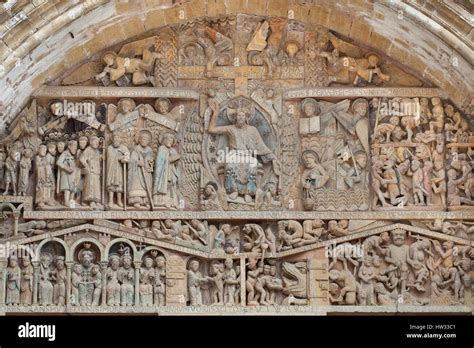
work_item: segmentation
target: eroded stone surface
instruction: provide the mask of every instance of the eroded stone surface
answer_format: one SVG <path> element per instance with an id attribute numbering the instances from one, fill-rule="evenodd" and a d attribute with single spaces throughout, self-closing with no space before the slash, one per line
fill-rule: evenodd
<path id="1" fill-rule="evenodd" d="M 471 290 L 472 235 L 474 179 L 471 160 L 474 143 L 470 117 L 446 89 L 436 65 L 426 69 L 386 37 L 397 29 L 378 30 L 374 23 L 394 15 L 380 7 L 364 9 L 376 12 L 369 34 L 363 32 L 365 24 L 340 15 L 332 7 L 319 21 L 305 11 L 305 4 L 284 1 L 258 2 L 259 16 L 237 13 L 245 2 L 197 1 L 178 4 L 160 12 L 167 27 L 141 20 L 147 8 L 107 4 L 128 21 L 115 21 L 119 36 L 110 41 L 99 35 L 68 53 L 67 64 L 88 59 L 74 68 L 56 65 L 55 82 L 42 86 L 10 125 L 0 144 L 0 200 L 3 214 L 2 243 L 9 250 L 1 260 L 2 278 L 0 302 L 6 312 L 139 313 L 188 314 L 196 313 L 321 314 L 343 311 L 342 304 L 356 312 L 409 312 L 425 305 L 436 313 L 454 305 L 453 313 L 472 305 Z M 365 34 L 395 61 L 347 38 Z M 202 18 L 205 8 L 216 13 L 216 18 Z M 93 14 L 98 3 L 93 2 L 83 9 Z M 102 7 L 98 7 L 104 17 L 111 15 Z M 327 28 L 313 24 L 322 20 Z M 115 30 L 103 29 L 108 36 Z"/>

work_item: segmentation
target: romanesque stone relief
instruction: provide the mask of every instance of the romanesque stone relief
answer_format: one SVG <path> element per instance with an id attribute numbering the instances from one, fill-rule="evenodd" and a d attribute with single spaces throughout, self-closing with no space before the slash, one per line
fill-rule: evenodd
<path id="1" fill-rule="evenodd" d="M 223 312 L 270 311 L 276 308 L 328 308 L 336 312 L 339 305 L 375 306 L 422 305 L 456 306 L 461 309 L 472 304 L 469 282 L 473 225 L 472 216 L 474 177 L 472 166 L 473 132 L 469 114 L 464 114 L 444 98 L 444 93 L 400 68 L 405 62 L 392 62 L 383 54 L 344 40 L 337 32 L 284 18 L 239 15 L 199 19 L 156 30 L 138 40 L 115 45 L 88 60 L 93 69 L 78 69 L 39 89 L 30 103 L 9 126 L 0 144 L 0 205 L 2 224 L 0 235 L 2 245 L 12 244 L 16 249 L 0 259 L 0 307 L 9 312 L 84 312 L 151 313 L 169 310 Z"/>
<path id="2" fill-rule="evenodd" d="M 278 266 L 276 260 L 270 259 L 265 260 L 261 258 L 260 262 L 257 258 L 251 256 L 248 261 L 246 275 L 247 273 L 246 288 L 248 305 L 252 306 L 259 305 L 305 305 L 307 297 L 307 266 L 306 262 L 281 262 Z"/>
<path id="3" fill-rule="evenodd" d="M 299 132 L 301 136 L 301 160 L 303 167 L 300 186 L 301 186 L 303 207 L 308 210 L 368 210 L 368 205 L 368 132 L 368 101 L 361 98 L 353 101 L 345 100 L 335 103 L 318 101 L 313 98 L 305 98 L 300 104 Z M 293 110 L 295 105 L 290 104 Z"/>
<path id="4" fill-rule="evenodd" d="M 172 30 L 164 30 L 160 35 L 127 44 L 122 47 L 119 52 L 109 51 L 104 53 L 101 58 L 103 66 L 103 70 L 94 77 L 97 83 L 103 86 L 115 85 L 120 87 L 131 86 L 150 85 L 160 87 L 177 87 L 177 70 L 178 66 L 177 61 L 178 54 L 177 50 L 176 33 Z"/>
<path id="5" fill-rule="evenodd" d="M 356 243 L 342 243 L 335 246 L 330 250 L 332 260 L 329 266 L 330 291 L 330 300 L 332 304 L 351 305 L 453 305 L 466 303 L 466 290 L 471 287 L 470 270 L 470 245 L 459 245 L 449 240 L 442 241 L 413 233 L 398 227 L 390 231 L 368 237 Z"/>
<path id="6" fill-rule="evenodd" d="M 150 234 L 138 235 L 120 230 L 111 224 L 86 224 L 59 230 L 52 239 L 38 235 L 24 239 L 9 257 L 5 270 L 5 304 L 9 306 L 40 306 L 52 309 L 64 306 L 92 311 L 100 306 L 125 311 L 129 308 L 150 308 L 170 305 L 177 306 L 305 306 L 319 304 L 372 306 L 377 305 L 462 305 L 470 302 L 470 267 L 472 252 L 469 241 L 450 234 L 442 234 L 420 227 L 387 222 L 306 220 L 301 223 L 295 220 L 282 220 L 277 223 L 278 232 L 276 240 L 270 236 L 271 228 L 248 223 L 242 227 L 242 239 L 233 245 L 226 239 L 240 229 L 224 223 L 215 236 L 213 243 L 215 250 L 200 251 L 189 244 L 185 245 L 150 238 Z M 179 229 L 181 222 L 168 220 L 162 224 Z M 319 250 L 319 255 L 312 253 Z"/>
<path id="7" fill-rule="evenodd" d="M 448 205 L 450 209 L 463 205 L 470 205 L 472 168 L 469 163 L 469 138 L 472 134 L 466 121 L 457 113 L 458 122 L 454 121 L 454 108 L 448 103 L 444 108 L 441 99 L 436 97 L 430 100 L 426 98 L 416 98 L 372 99 L 371 106 L 375 119 L 372 148 L 372 187 L 375 193 L 373 200 L 373 207 L 410 207 L 410 209 L 443 209 Z M 451 116 L 445 118 L 445 108 Z M 447 142 L 456 142 L 458 138 L 460 142 L 447 145 Z M 445 168 L 446 158 L 449 169 Z"/>

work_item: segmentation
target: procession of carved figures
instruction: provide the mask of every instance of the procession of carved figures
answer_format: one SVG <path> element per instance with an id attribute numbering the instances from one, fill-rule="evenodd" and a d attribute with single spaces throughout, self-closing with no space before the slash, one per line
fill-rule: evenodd
<path id="1" fill-rule="evenodd" d="M 91 242 L 82 242 L 74 251 L 74 260 L 65 260 L 65 250 L 59 242 L 47 242 L 39 251 L 39 259 L 34 262 L 24 248 L 20 256 L 14 255 L 9 256 L 5 274 L 6 292 L 5 305 L 76 306 L 165 306 L 169 298 L 173 303 L 173 295 L 167 295 L 167 291 L 178 295 L 178 301 L 174 305 L 240 305 L 241 287 L 244 283 L 247 293 L 248 305 L 306 304 L 307 289 L 306 284 L 307 262 L 283 262 L 272 259 L 265 260 L 258 254 L 251 254 L 247 266 L 247 278 L 242 283 L 240 274 L 241 268 L 239 261 L 229 257 L 210 261 L 192 257 L 188 259 L 186 265 L 182 260 L 182 267 L 178 267 L 179 276 L 186 282 L 179 285 L 177 280 L 167 274 L 173 268 L 167 267 L 167 258 L 158 249 L 151 249 L 143 253 L 139 261 L 133 254 L 129 242 L 114 243 L 106 261 L 102 261 L 97 245 Z"/>
<path id="2" fill-rule="evenodd" d="M 289 113 L 299 113 L 299 133 L 279 139 L 289 129 L 277 129 L 263 108 L 248 98 L 236 97 L 219 104 L 210 90 L 203 118 L 199 116 L 197 103 L 180 104 L 165 98 L 156 99 L 154 105 L 142 103 L 137 106 L 133 99 L 123 97 L 115 104 L 96 106 L 96 102 L 81 102 L 83 108 L 98 109 L 97 114 L 84 121 L 76 114 L 55 114 L 64 109 L 64 102 L 52 101 L 49 106 L 50 113 L 39 104 L 37 117 L 33 104 L 17 125 L 22 131 L 7 137 L 1 156 L 2 189 L 5 195 L 33 196 L 36 210 L 84 210 L 234 210 L 358 210 L 379 209 L 452 209 L 473 205 L 472 133 L 466 120 L 449 104 L 443 105 L 439 98 L 384 98 L 345 100 L 334 102 L 305 98 L 299 104 L 291 102 L 287 107 Z M 300 149 L 290 143 L 300 143 Z"/>
<path id="3" fill-rule="evenodd" d="M 239 15 L 192 21 L 160 29 L 151 36 L 103 52 L 43 88 L 0 137 L 0 209 L 3 217 L 0 239 L 34 250 L 36 255 L 10 253 L 0 272 L 6 305 L 142 307 L 165 306 L 380 305 L 460 305 L 470 302 L 471 241 L 474 230 L 472 219 L 436 218 L 433 212 L 474 209 L 474 133 L 470 117 L 441 97 L 438 89 L 409 74 L 381 55 L 342 39 L 336 32 L 281 18 Z M 417 219 L 399 221 L 376 218 L 385 211 L 417 211 Z M 233 211 L 260 211 L 262 219 L 240 217 L 225 219 Z M 335 218 L 318 219 L 319 213 L 337 211 Z M 362 211 L 365 221 L 351 218 Z M 404 88 L 414 88 L 409 98 Z"/>
<path id="4" fill-rule="evenodd" d="M 287 245 L 278 244 L 256 224 L 245 224 L 242 239 L 237 241 L 243 248 L 243 254 L 232 250 L 235 244 L 215 238 L 213 248 L 218 251 L 224 246 L 226 254 L 208 254 L 212 258 L 187 255 L 181 250 L 175 251 L 172 246 L 165 250 L 124 239 L 115 240 L 105 235 L 93 241 L 89 232 L 44 242 L 35 248 L 21 247 L 9 256 L 4 275 L 6 305 L 75 306 L 164 306 L 239 305 L 256 306 L 279 305 L 310 305 L 315 297 L 310 290 L 319 284 L 308 285 L 317 268 L 311 266 L 315 255 L 308 249 L 281 257 L 278 253 L 292 250 L 290 244 L 295 241 L 297 246 L 305 243 L 306 234 L 296 220 L 278 222 L 279 234 L 284 234 L 284 228 L 295 229 L 292 233 L 285 235 Z M 362 220 L 357 223 L 358 230 L 367 231 L 385 226 L 385 232 L 356 235 L 347 233 L 347 227 L 355 224 L 345 221 L 316 221 L 306 220 L 304 225 L 313 227 L 317 239 L 319 234 L 324 243 L 319 259 L 328 263 L 318 271 L 328 275 L 326 288 L 323 279 L 319 278 L 320 289 L 316 288 L 317 296 L 327 297 L 328 304 L 345 305 L 458 305 L 470 303 L 471 295 L 471 263 L 473 252 L 469 242 L 462 238 L 442 239 L 431 237 L 417 227 L 391 223 L 361 226 Z M 453 223 L 445 227 L 471 234 L 473 229 L 460 223 Z M 341 236 L 351 237 L 344 242 L 327 242 L 330 238 Z M 262 236 L 247 236 L 261 229 Z M 224 234 L 230 228 L 228 224 L 223 224 Z M 31 250 L 37 255 L 32 261 Z"/>

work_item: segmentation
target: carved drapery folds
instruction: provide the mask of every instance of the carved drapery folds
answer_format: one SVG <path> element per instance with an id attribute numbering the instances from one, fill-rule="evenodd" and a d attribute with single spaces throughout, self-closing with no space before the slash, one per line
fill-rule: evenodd
<path id="1" fill-rule="evenodd" d="M 38 235 L 14 243 L 4 269 L 5 307 L 7 311 L 21 311 L 27 308 L 49 312 L 61 311 L 67 305 L 72 312 L 114 311 L 119 312 L 139 311 L 148 312 L 164 307 L 243 306 L 254 308 L 273 306 L 309 306 L 332 305 L 384 306 L 407 305 L 463 306 L 471 303 L 471 268 L 472 250 L 468 237 L 472 229 L 469 223 L 431 222 L 404 224 L 387 221 L 347 220 L 280 220 L 274 223 L 236 223 L 207 226 L 210 232 L 210 245 L 199 247 L 185 241 L 159 239 L 153 231 L 147 227 L 133 228 L 112 221 L 81 224 L 53 232 L 55 236 L 51 241 Z M 178 238 L 183 229 L 188 230 L 187 221 L 155 220 L 152 225 L 168 226 Z M 197 226 L 197 220 L 190 223 Z"/>
<path id="2" fill-rule="evenodd" d="M 150 36 L 111 48 L 86 63 L 96 67 L 76 81 L 77 73 L 58 79 L 53 85 L 41 87 L 32 101 L 8 127 L 8 134 L 0 140 L 0 204 L 4 226 L 0 231 L 1 241 L 16 247 L 0 261 L 2 285 L 0 303 L 7 311 L 84 312 L 151 312 L 177 308 L 200 311 L 209 306 L 216 311 L 270 311 L 276 306 L 314 310 L 317 306 L 336 310 L 341 304 L 362 306 L 433 305 L 462 307 L 472 303 L 469 282 L 473 225 L 474 179 L 472 164 L 474 137 L 470 116 L 453 106 L 441 90 L 408 73 L 382 54 L 343 40 L 338 33 L 284 18 L 241 15 L 191 21 L 157 30 Z"/>

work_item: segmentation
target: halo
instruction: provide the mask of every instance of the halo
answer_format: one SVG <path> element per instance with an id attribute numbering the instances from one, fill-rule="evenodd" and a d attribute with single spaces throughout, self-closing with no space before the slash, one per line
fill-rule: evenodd
<path id="1" fill-rule="evenodd" d="M 132 108 L 133 109 L 137 108 L 136 107 L 136 104 L 134 100 L 131 98 L 121 98 L 118 102 L 117 104 L 120 114 L 123 110 L 122 104 L 126 101 L 127 101 L 131 102 Z"/>
<path id="2" fill-rule="evenodd" d="M 116 52 L 112 51 L 108 51 L 106 52 L 101 56 L 101 60 L 104 61 L 104 59 L 108 56 L 113 56 L 114 60 L 118 56 Z"/>
<path id="3" fill-rule="evenodd" d="M 255 66 L 262 66 L 263 64 L 263 59 L 261 64 L 257 65 L 254 60 L 261 55 L 261 52 L 257 51 L 250 51 L 248 55 L 248 60 L 250 64 L 250 65 Z"/>
<path id="4" fill-rule="evenodd" d="M 171 109 L 171 101 L 167 98 L 160 98 L 156 99 L 156 100 L 154 104 L 154 107 L 156 112 L 159 112 L 159 107 L 158 107 L 160 102 L 165 101 L 167 103 L 168 107 L 168 109 Z"/>
<path id="5" fill-rule="evenodd" d="M 362 104 L 366 105 L 366 110 L 370 109 L 369 108 L 369 104 L 367 100 L 363 98 L 358 98 L 352 102 L 351 109 L 353 112 L 354 114 L 355 112 L 356 107 L 358 104 Z"/>
<path id="6" fill-rule="evenodd" d="M 301 103 L 301 111 L 304 115 L 304 108 L 306 104 L 313 104 L 315 108 L 315 111 L 316 115 L 320 114 L 321 110 L 318 103 L 315 99 L 311 98 L 305 98 Z"/>
<path id="7" fill-rule="evenodd" d="M 96 258 L 96 254 L 95 251 L 89 248 L 84 248 L 80 250 L 78 254 L 78 259 L 81 264 L 82 264 L 84 254 L 86 253 L 90 253 L 92 256 L 92 261 L 91 261 L 93 264 Z"/>
<path id="8" fill-rule="evenodd" d="M 210 185 L 211 186 L 216 190 L 214 191 L 218 191 L 218 187 L 216 183 L 212 181 L 210 181 L 206 183 L 205 186 L 206 187 Z"/>
<path id="9" fill-rule="evenodd" d="M 294 44 L 298 49 L 298 53 L 301 49 L 301 46 L 299 42 L 295 40 L 289 40 L 285 42 L 285 50 L 287 53 L 287 49 L 290 44 Z"/>
<path id="10" fill-rule="evenodd" d="M 359 155 L 363 155 L 367 158 L 368 158 L 367 153 L 363 150 L 358 150 L 353 153 L 354 157 L 354 158 L 358 156 Z"/>
<path id="11" fill-rule="evenodd" d="M 226 112 L 227 117 L 229 121 L 234 125 L 236 121 L 236 116 L 239 109 L 244 111 L 246 114 L 247 123 L 250 123 L 255 115 L 256 111 L 255 107 L 250 100 L 243 97 L 237 97 L 229 102 Z"/>
<path id="12" fill-rule="evenodd" d="M 183 49 L 183 52 L 187 52 L 185 51 L 190 47 L 194 47 L 197 52 L 199 52 L 200 48 L 202 51 L 202 47 L 198 44 L 195 42 L 192 42 L 185 44 L 182 49 Z"/>
<path id="13" fill-rule="evenodd" d="M 197 44 L 198 43 L 193 42 L 189 42 L 191 43 L 188 43 L 183 46 L 183 50 L 186 50 L 186 48 L 191 47 L 192 47 L 196 48 Z"/>
<path id="14" fill-rule="evenodd" d="M 144 255 L 144 257 L 142 259 L 142 263 L 145 264 L 146 260 L 149 259 L 151 260 L 154 265 L 154 261 L 152 257 L 148 255 Z"/>
<path id="15" fill-rule="evenodd" d="M 313 150 L 309 149 L 304 151 L 303 151 L 301 155 L 301 157 L 302 159 L 305 154 L 313 154 L 311 155 L 315 156 L 317 162 L 319 163 L 319 155 Z"/>
<path id="16" fill-rule="evenodd" d="M 152 138 L 152 133 L 150 131 L 143 129 L 139 131 L 137 135 L 137 140 L 139 140 L 141 136 L 146 135 L 148 136 L 150 141 L 151 141 L 153 137 Z"/>
<path id="17" fill-rule="evenodd" d="M 110 254 L 108 259 L 109 261 L 109 263 L 112 259 L 116 259 L 120 261 L 120 256 L 118 254 L 114 253 L 113 253 L 111 254 Z"/>
<path id="18" fill-rule="evenodd" d="M 165 131 L 165 132 L 160 133 L 158 139 L 159 143 L 162 144 L 165 137 L 165 136 L 169 134 L 173 136 L 174 140 L 173 141 L 173 146 L 176 142 L 176 138 L 174 133 L 169 131 Z"/>
<path id="19" fill-rule="evenodd" d="M 276 94 L 277 93 L 277 89 L 275 87 L 271 86 L 265 86 L 264 88 L 264 92 L 266 93 L 271 90 Z"/>
<path id="20" fill-rule="evenodd" d="M 380 64 L 381 60 L 380 56 L 374 52 L 368 52 L 365 56 L 366 59 L 369 59 L 371 56 L 375 56 L 377 59 L 377 64 Z"/>

